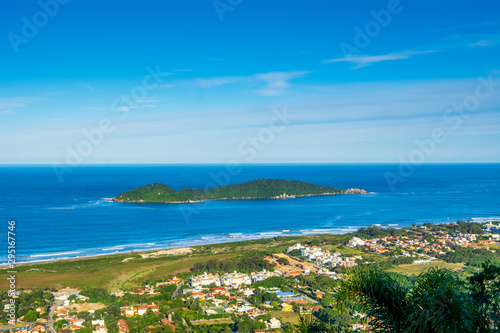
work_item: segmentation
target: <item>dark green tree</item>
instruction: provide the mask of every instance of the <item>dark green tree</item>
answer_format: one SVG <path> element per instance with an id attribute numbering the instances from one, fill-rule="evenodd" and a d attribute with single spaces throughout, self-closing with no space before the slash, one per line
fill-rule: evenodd
<path id="1" fill-rule="evenodd" d="M 485 319 L 488 319 L 493 322 L 493 327 L 497 327 L 496 331 L 500 331 L 500 265 L 494 265 L 488 261 L 482 264 L 482 270 L 472 274 L 469 278 L 469 286 L 472 296 Z"/>
<path id="2" fill-rule="evenodd" d="M 375 318 L 372 322 L 380 332 L 464 332 L 489 332 L 489 328 L 485 324 L 484 318 L 476 303 L 464 286 L 463 282 L 459 280 L 456 274 L 445 269 L 432 268 L 420 274 L 410 286 L 406 285 L 387 273 L 366 267 L 355 267 L 348 272 L 348 277 L 342 281 L 338 299 L 340 303 L 349 299 L 354 299 L 365 305 L 368 315 Z"/>

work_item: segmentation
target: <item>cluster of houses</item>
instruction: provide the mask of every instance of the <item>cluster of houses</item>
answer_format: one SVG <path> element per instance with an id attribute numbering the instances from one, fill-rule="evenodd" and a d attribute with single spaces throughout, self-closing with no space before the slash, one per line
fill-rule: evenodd
<path id="1" fill-rule="evenodd" d="M 495 244 L 500 240 L 500 227 L 491 223 L 484 226 L 486 236 L 490 238 L 486 240 L 478 240 L 478 234 L 458 233 L 451 235 L 441 230 L 433 231 L 411 231 L 416 234 L 410 237 L 408 236 L 402 236 L 396 237 L 388 236 L 370 239 L 361 239 L 358 237 L 352 237 L 345 245 L 353 248 L 358 246 L 366 250 L 370 250 L 376 253 L 389 255 L 395 257 L 405 256 L 410 257 L 418 257 L 413 263 L 425 263 L 429 260 L 434 260 L 436 255 L 443 255 L 452 250 L 451 246 L 469 247 L 474 249 L 483 248 L 488 245 Z M 432 237 L 430 242 L 429 237 L 425 237 L 424 233 L 430 233 Z M 423 225 L 421 228 L 426 229 Z"/>
<path id="2" fill-rule="evenodd" d="M 61 320 L 65 320 L 69 322 L 69 327 L 72 332 L 83 328 L 84 326 L 85 320 L 77 317 L 76 315 L 70 316 L 67 308 L 63 306 L 59 306 L 55 313 L 57 317 L 56 322 Z M 107 333 L 108 331 L 103 319 L 98 319 L 96 320 L 92 320 L 91 323 L 94 328 L 92 333 Z M 91 314 L 95 313 L 95 310 L 89 310 L 88 312 Z"/>
<path id="3" fill-rule="evenodd" d="M 234 272 L 221 275 L 208 273 L 192 276 L 189 281 L 189 287 L 182 290 L 182 295 L 177 297 L 184 301 L 191 299 L 198 300 L 210 305 L 203 307 L 203 315 L 233 314 L 240 315 L 245 314 L 254 319 L 259 316 L 267 313 L 253 305 L 245 298 L 254 295 L 254 289 L 248 288 L 253 282 L 261 281 L 274 276 L 281 276 L 281 273 L 264 270 L 260 272 L 253 272 L 249 275 L 244 273 Z M 140 306 L 127 306 L 121 307 L 122 314 L 127 317 L 132 317 L 137 315 L 144 316 L 149 310 L 155 313 L 159 313 L 159 307 L 154 303 Z M 291 304 L 294 300 L 304 304 L 307 302 L 293 293 L 284 293 L 279 290 L 274 290 L 283 302 L 279 305 L 282 311 L 292 311 L 292 306 Z M 282 322 L 274 318 L 264 322 L 268 330 L 282 327 Z M 154 287 L 147 285 L 142 288 L 132 291 L 135 293 L 151 293 Z M 156 286 L 173 283 L 179 284 L 181 280 L 175 277 L 164 282 L 157 283 Z M 170 318 L 162 319 L 162 323 L 166 326 L 176 327 Z M 268 303 L 266 307 L 273 308 Z"/>
<path id="4" fill-rule="evenodd" d="M 142 316 L 149 310 L 150 310 L 154 313 L 158 313 L 159 311 L 159 306 L 158 306 L 153 302 L 154 303 L 146 304 L 148 305 L 133 307 L 135 306 L 129 306 L 121 307 L 121 311 L 124 316 L 129 317 L 133 317 L 134 315 L 138 315 Z"/>
<path id="5" fill-rule="evenodd" d="M 159 313 L 159 306 L 153 302 L 149 304 L 141 306 L 125 306 L 120 308 L 122 314 L 126 317 L 132 317 L 136 315 L 144 316 L 148 310 L 151 310 L 153 314 Z M 165 326 L 169 326 L 175 330 L 175 325 L 170 316 L 166 318 L 161 319 L 161 323 Z M 122 323 L 118 322 L 118 326 L 120 333 L 124 332 L 128 332 L 128 327 L 125 320 L 122 319 Z M 155 328 L 153 326 L 149 328 Z"/>
<path id="6" fill-rule="evenodd" d="M 209 289 L 198 286 L 197 287 L 183 290 L 184 296 L 180 299 L 195 299 L 203 301 L 208 305 L 203 308 L 203 313 L 207 315 L 234 314 L 240 316 L 244 314 L 253 319 L 259 316 L 266 314 L 266 312 L 256 307 L 246 300 L 245 298 L 253 295 L 254 291 L 249 288 L 244 288 L 240 289 L 232 288 L 228 290 L 222 287 L 214 287 Z M 275 318 L 271 318 L 269 321 L 262 321 L 268 329 L 281 328 L 281 322 Z M 283 303 L 281 307 L 284 311 L 291 311 L 292 307 L 291 304 Z M 272 308 L 271 305 L 266 304 L 267 307 Z M 218 298 L 218 296 L 226 296 L 222 298 Z"/>
<path id="7" fill-rule="evenodd" d="M 84 328 L 85 319 L 80 319 L 76 316 L 72 316 L 68 315 L 68 311 L 67 307 L 63 305 L 58 307 L 55 313 L 57 317 L 56 322 L 60 320 L 67 320 L 69 323 L 69 327 L 72 332 Z M 93 328 L 93 333 L 107 333 L 108 330 L 103 319 L 98 319 L 90 321 Z M 128 333 L 129 331 L 128 325 L 124 319 L 120 319 L 117 323 L 119 333 Z M 95 310 L 91 309 L 87 313 L 91 314 L 95 313 Z"/>
<path id="8" fill-rule="evenodd" d="M 88 297 L 79 294 L 78 290 L 69 288 L 66 288 L 54 293 L 54 299 L 60 304 L 55 309 L 56 321 L 66 320 L 69 324 L 69 329 L 73 332 L 83 328 L 85 323 L 85 319 L 80 318 L 76 315 L 70 315 L 70 307 L 76 300 L 87 301 Z M 98 319 L 90 321 L 93 328 L 93 333 L 107 333 L 108 330 L 103 319 Z M 122 325 L 125 323 L 121 323 L 124 330 L 120 330 L 119 333 L 128 333 L 128 327 Z M 88 314 L 95 314 L 95 309 L 89 309 Z"/>
<path id="9" fill-rule="evenodd" d="M 31 326 L 21 327 L 9 329 L 4 329 L 0 331 L 2 332 L 7 332 L 26 333 L 41 333 L 46 332 L 46 330 L 45 326 L 41 325 L 37 325 L 35 326 Z"/>
<path id="10" fill-rule="evenodd" d="M 136 294 L 143 295 L 143 294 L 156 295 L 160 294 L 160 292 L 155 291 L 155 287 L 157 288 L 163 285 L 176 284 L 181 282 L 181 280 L 177 277 L 173 277 L 173 278 L 166 280 L 168 281 L 160 282 L 156 283 L 155 286 L 146 284 L 143 288 L 137 288 L 131 291 L 130 293 L 132 294 Z M 112 294 L 119 297 L 122 297 L 124 293 L 122 292 L 116 292 Z"/>
<path id="11" fill-rule="evenodd" d="M 486 224 L 485 223 L 484 229 L 486 233 L 490 238 L 492 240 L 498 242 L 500 241 L 500 227 L 499 225 L 495 225 L 490 222 Z"/>
<path id="12" fill-rule="evenodd" d="M 223 287 L 238 288 L 243 285 L 250 285 L 258 281 L 262 281 L 268 278 L 275 276 L 281 276 L 282 274 L 278 272 L 273 272 L 265 270 L 258 272 L 252 272 L 250 275 L 234 271 L 234 272 L 221 275 L 209 273 L 210 274 L 205 273 L 196 276 L 192 276 L 189 283 L 191 287 L 196 287 L 212 285 L 213 284 L 218 287 L 225 286 Z"/>
<path id="13" fill-rule="evenodd" d="M 318 266 L 325 266 L 334 267 L 338 266 L 351 267 L 357 265 L 355 261 L 357 259 L 362 259 L 362 256 L 348 257 L 342 257 L 338 251 L 333 253 L 318 246 L 306 246 L 299 243 L 298 244 L 288 247 L 287 252 L 288 254 L 294 250 L 300 250 L 300 256 L 312 261 Z"/>
<path id="14" fill-rule="evenodd" d="M 58 307 L 55 313 L 57 317 L 56 322 L 61 320 L 65 320 L 69 322 L 69 327 L 72 332 L 83 328 L 84 326 L 85 320 L 77 317 L 76 315 L 70 316 L 67 307 L 63 306 Z M 94 328 L 93 333 L 107 333 L 107 328 L 103 320 L 99 319 L 97 320 L 92 320 L 91 324 Z M 95 313 L 95 310 L 89 310 L 88 312 L 91 314 Z"/>
<path id="15" fill-rule="evenodd" d="M 247 299 L 254 295 L 254 289 L 245 287 L 241 283 L 240 288 L 231 287 L 229 288 L 220 287 L 204 288 L 201 285 L 185 289 L 183 289 L 183 300 L 192 299 L 196 299 L 204 302 L 208 305 L 203 310 L 205 315 L 230 314 L 234 314 L 239 316 L 246 315 L 255 320 L 258 316 L 265 315 L 268 311 L 260 309 L 249 302 Z M 307 298 L 299 293 L 287 291 L 283 291 L 278 288 L 271 288 L 257 287 L 263 292 L 274 293 L 280 301 L 277 305 L 280 310 L 286 312 L 293 312 L 293 302 L 301 305 L 305 305 L 309 303 L 316 303 L 316 301 Z M 267 329 L 274 329 L 282 327 L 282 322 L 272 317 L 271 319 L 265 322 Z M 208 285 L 214 283 L 209 281 L 210 274 L 203 274 L 205 283 Z M 273 309 L 272 301 L 267 301 L 262 305 L 266 308 Z M 310 307 L 304 306 L 304 311 L 311 310 L 315 307 Z"/>

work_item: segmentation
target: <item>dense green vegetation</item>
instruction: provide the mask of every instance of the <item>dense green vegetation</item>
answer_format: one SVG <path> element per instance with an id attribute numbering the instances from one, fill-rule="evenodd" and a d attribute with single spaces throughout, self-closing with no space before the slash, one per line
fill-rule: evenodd
<path id="1" fill-rule="evenodd" d="M 49 291 L 50 290 L 35 289 L 28 291 L 20 291 L 19 296 L 16 301 L 15 305 L 16 309 L 16 316 L 19 318 L 23 317 L 27 321 L 33 322 L 39 318 L 43 318 L 47 319 L 47 309 L 50 303 L 53 299 L 53 295 Z M 6 304 L 11 298 L 6 290 L 5 292 L 0 292 L 0 304 Z M 0 312 L 0 323 L 5 324 L 9 321 L 8 315 L 8 311 Z M 45 312 L 41 313 L 36 312 L 36 308 L 43 308 Z"/>
<path id="2" fill-rule="evenodd" d="M 483 225 L 478 223 L 472 222 L 467 222 L 459 220 L 452 224 L 440 224 L 424 223 L 424 226 L 433 230 L 440 230 L 448 233 L 451 235 L 455 234 L 458 232 L 468 234 L 476 234 L 480 235 L 484 234 Z"/>
<path id="3" fill-rule="evenodd" d="M 246 253 L 246 255 L 224 260 L 219 260 L 215 259 L 209 260 L 205 262 L 198 262 L 194 264 L 193 271 L 196 272 L 213 272 L 222 271 L 226 272 L 237 271 L 242 272 L 249 273 L 253 271 L 259 271 L 263 269 L 271 270 L 274 267 L 267 260 L 263 259 L 263 255 L 258 253 Z"/>
<path id="4" fill-rule="evenodd" d="M 453 252 L 448 252 L 444 255 L 440 257 L 447 262 L 452 263 L 466 263 L 470 266 L 480 267 L 482 263 L 483 263 L 487 260 L 500 263 L 500 258 L 498 254 L 481 248 L 477 249 L 457 247 L 455 247 Z"/>
<path id="5" fill-rule="evenodd" d="M 377 328 L 383 331 L 418 332 L 495 332 L 495 326 L 500 317 L 500 259 L 498 245 L 490 245 L 490 249 L 466 247 L 450 244 L 451 251 L 437 256 L 445 261 L 466 263 L 465 271 L 453 272 L 441 267 L 418 271 L 408 276 L 383 271 L 397 265 L 412 263 L 414 257 L 394 256 L 400 249 L 395 243 L 398 238 L 434 241 L 443 230 L 453 236 L 459 233 L 473 232 L 482 234 L 476 224 L 461 222 L 453 225 L 428 225 L 404 229 L 388 229 L 376 227 L 362 228 L 356 233 L 341 235 L 319 235 L 284 237 L 208 245 L 193 247 L 190 254 L 172 255 L 144 258 L 135 253 L 121 255 L 26 265 L 19 266 L 20 281 L 24 284 L 27 277 L 33 280 L 47 277 L 53 280 L 63 276 L 72 276 L 86 282 L 77 284 L 90 303 L 99 302 L 106 306 L 92 314 L 72 308 L 70 314 L 86 320 L 84 327 L 75 333 L 91 333 L 94 328 L 90 321 L 99 318 L 104 319 L 110 333 L 118 333 L 117 319 L 125 319 L 131 333 L 172 331 L 159 320 L 171 317 L 179 332 L 227 332 L 236 331 L 248 333 L 264 327 L 258 319 L 268 320 L 273 316 L 283 321 L 283 332 L 347 332 L 354 323 L 382 324 Z M 355 270 L 339 266 L 334 271 L 346 274 L 341 280 L 314 274 L 292 277 L 273 277 L 251 285 L 255 295 L 244 297 L 240 291 L 233 291 L 239 299 L 231 299 L 226 295 L 215 295 L 216 299 L 228 301 L 230 305 L 242 305 L 246 300 L 267 314 L 252 319 L 248 316 L 225 313 L 207 314 L 206 309 L 216 307 L 212 300 L 201 301 L 189 298 L 190 293 L 173 299 L 177 285 L 163 285 L 155 289 L 158 294 L 146 294 L 126 293 L 122 298 L 108 293 L 119 288 L 126 291 L 163 281 L 174 275 L 185 281 L 192 275 L 205 271 L 221 274 L 235 270 L 246 273 L 274 268 L 272 264 L 263 258 L 273 253 L 282 253 L 298 242 L 302 244 L 317 245 L 345 256 L 362 256 Z M 34 311 L 37 306 L 47 307 L 52 296 L 47 290 L 34 289 L 30 293 L 21 291 L 20 313 L 30 322 L 47 316 Z M 293 304 L 292 312 L 281 312 L 281 301 L 274 292 L 259 289 L 259 287 L 280 289 L 314 301 L 303 305 L 308 308 L 307 312 L 300 312 L 300 304 Z M 374 253 L 364 248 L 350 248 L 343 245 L 353 234 L 365 238 L 393 236 L 376 243 L 391 251 L 382 254 Z M 144 316 L 124 317 L 119 310 L 121 306 L 146 304 L 154 302 L 159 306 L 159 313 L 147 312 Z M 58 331 L 67 333 L 69 322 L 62 320 L 55 325 Z M 301 252 L 294 250 L 289 255 L 299 257 Z M 92 281 L 116 281 L 112 283 L 96 283 Z M 9 297 L 2 291 L 2 302 Z M 485 319 L 494 321 L 489 328 Z M 60 285 L 74 286 L 74 282 Z"/>
<path id="6" fill-rule="evenodd" d="M 360 235 L 357 236 L 364 237 L 372 238 L 379 237 L 384 237 L 389 236 L 396 237 L 408 235 L 408 231 L 404 229 L 386 228 L 382 228 L 378 226 L 372 226 L 370 227 L 362 227 L 356 232 Z"/>
<path id="7" fill-rule="evenodd" d="M 355 300 L 365 305 L 367 314 L 375 318 L 373 321 L 379 331 L 412 332 L 493 332 L 498 323 L 498 308 L 500 292 L 499 276 L 500 267 L 485 262 L 480 270 L 464 281 L 457 274 L 446 269 L 431 268 L 412 280 L 402 281 L 387 273 L 364 266 L 357 267 L 348 271 L 348 278 L 342 280 L 340 290 L 337 296 L 340 302 L 347 300 Z"/>
<path id="8" fill-rule="evenodd" d="M 139 187 L 128 192 L 123 193 L 114 198 L 115 201 L 132 202 L 167 203 L 226 199 L 265 198 L 275 198 L 283 195 L 290 196 L 320 195 L 325 194 L 341 194 L 345 191 L 332 187 L 322 186 L 293 180 L 291 181 L 280 179 L 260 179 L 238 184 L 216 187 L 208 189 L 199 189 L 183 188 L 179 192 L 162 183 L 157 183 Z"/>

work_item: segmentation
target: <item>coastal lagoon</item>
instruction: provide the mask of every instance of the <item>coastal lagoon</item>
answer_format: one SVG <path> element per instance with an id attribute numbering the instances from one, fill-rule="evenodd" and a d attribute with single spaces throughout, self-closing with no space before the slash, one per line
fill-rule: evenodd
<path id="1" fill-rule="evenodd" d="M 75 167 L 59 179 L 51 166 L 0 166 L 0 212 L 6 232 L 9 220 L 16 220 L 16 262 L 32 262 L 195 245 L 277 236 L 351 232 L 360 227 L 374 225 L 401 227 L 428 222 L 441 223 L 458 219 L 480 221 L 500 219 L 500 164 L 440 164 L 415 166 L 414 170 L 402 169 L 400 165 L 379 164 L 319 165 L 241 165 L 235 174 L 228 174 L 226 165 L 165 165 L 87 166 Z M 305 197 L 281 200 L 239 200 L 211 201 L 194 204 L 147 204 L 110 202 L 111 198 L 142 185 L 161 182 L 177 190 L 184 187 L 199 188 L 250 181 L 258 178 L 275 178 L 301 181 L 343 189 L 360 187 L 370 193 L 362 195 L 340 195 Z M 0 242 L 2 247 L 7 248 L 5 236 Z M 7 263 L 6 255 L 1 255 L 1 263 Z"/>

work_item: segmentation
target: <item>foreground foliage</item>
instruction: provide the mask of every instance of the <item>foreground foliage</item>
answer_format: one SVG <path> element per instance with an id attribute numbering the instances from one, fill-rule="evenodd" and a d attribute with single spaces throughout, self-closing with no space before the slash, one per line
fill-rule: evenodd
<path id="1" fill-rule="evenodd" d="M 470 277 L 468 283 L 461 281 L 455 273 L 444 269 L 432 268 L 422 273 L 409 284 L 402 283 L 388 273 L 364 267 L 357 267 L 349 271 L 346 279 L 342 282 L 338 297 L 339 304 L 353 298 L 365 305 L 368 316 L 373 317 L 372 323 L 380 332 L 493 332 L 498 324 L 498 307 L 500 267 L 485 263 L 481 271 Z"/>

